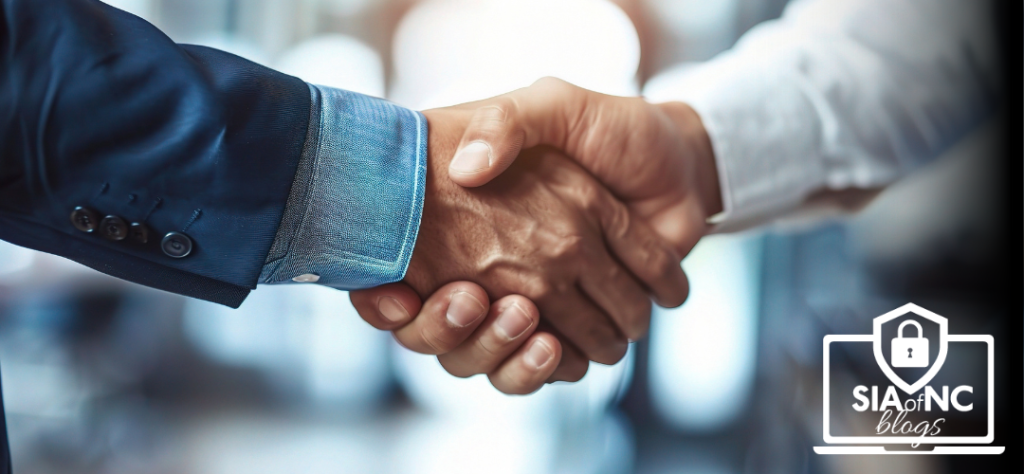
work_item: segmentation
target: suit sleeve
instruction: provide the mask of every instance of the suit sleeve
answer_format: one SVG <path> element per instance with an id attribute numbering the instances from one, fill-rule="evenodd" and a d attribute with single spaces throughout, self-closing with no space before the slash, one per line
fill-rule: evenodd
<path id="1" fill-rule="evenodd" d="M 147 22 L 95 0 L 0 0 L 0 238 L 21 246 L 64 256 L 110 275 L 176 293 L 237 307 L 257 282 L 278 230 L 307 135 L 311 109 L 310 88 L 306 83 L 223 52 L 198 46 L 177 45 Z"/>

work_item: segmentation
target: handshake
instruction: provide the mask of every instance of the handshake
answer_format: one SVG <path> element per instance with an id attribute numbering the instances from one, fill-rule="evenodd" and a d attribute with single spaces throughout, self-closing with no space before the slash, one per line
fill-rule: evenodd
<path id="1" fill-rule="evenodd" d="M 446 371 L 461 378 L 485 372 L 496 389 L 509 394 L 530 394 L 547 382 L 580 380 L 586 373 L 590 360 L 611 365 L 625 356 L 628 342 L 643 337 L 650 326 L 651 300 L 669 308 L 683 304 L 689 287 L 680 265 L 682 259 L 708 230 L 707 218 L 723 210 L 711 141 L 695 111 L 683 103 L 649 104 L 642 99 L 607 96 L 582 89 L 556 79 L 542 79 L 533 85 L 493 99 L 425 112 L 429 127 L 428 171 L 421 225 L 405 281 L 350 293 L 354 306 L 370 325 L 391 332 L 409 350 L 436 355 Z"/>

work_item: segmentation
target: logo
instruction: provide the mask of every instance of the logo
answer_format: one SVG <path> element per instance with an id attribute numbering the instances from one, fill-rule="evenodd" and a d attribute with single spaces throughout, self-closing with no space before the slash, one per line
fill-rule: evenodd
<path id="1" fill-rule="evenodd" d="M 872 335 L 826 335 L 823 342 L 823 438 L 827 445 L 813 448 L 817 454 L 1001 454 L 1005 448 L 992 445 L 994 420 L 994 338 L 990 335 L 949 334 L 947 319 L 911 302 L 874 319 Z M 836 361 L 851 361 L 868 367 L 853 373 L 830 370 Z M 948 359 L 957 361 L 950 369 Z"/>

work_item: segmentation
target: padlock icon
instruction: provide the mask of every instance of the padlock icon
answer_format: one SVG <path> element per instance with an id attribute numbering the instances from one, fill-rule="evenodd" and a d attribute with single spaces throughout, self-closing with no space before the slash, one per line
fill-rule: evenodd
<path id="1" fill-rule="evenodd" d="M 892 339 L 891 344 L 891 367 L 927 367 L 929 364 L 929 340 L 923 336 L 923 328 L 919 323 L 913 320 L 905 320 L 898 328 L 898 337 Z M 909 324 L 916 326 L 918 333 L 916 338 L 907 338 L 903 336 L 904 328 Z"/>

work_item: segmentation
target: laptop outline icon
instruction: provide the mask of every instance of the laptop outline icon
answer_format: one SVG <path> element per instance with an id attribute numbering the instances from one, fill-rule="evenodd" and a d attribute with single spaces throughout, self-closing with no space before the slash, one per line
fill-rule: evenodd
<path id="1" fill-rule="evenodd" d="M 813 446 L 814 452 L 820 455 L 905 455 L 1002 454 L 1006 448 L 1002 446 L 981 446 L 991 444 L 994 439 L 994 339 L 991 335 L 959 334 L 947 334 L 944 318 L 913 303 L 909 303 L 874 319 L 873 334 L 835 335 L 826 335 L 823 340 L 823 437 L 827 446 Z M 985 436 L 940 436 L 923 438 L 919 435 L 893 436 L 833 436 L 830 431 L 830 344 L 838 342 L 853 342 L 870 343 L 876 348 L 880 345 L 882 323 L 911 312 L 940 323 L 943 334 L 941 362 L 945 360 L 947 344 L 959 342 L 985 343 L 987 355 L 987 427 Z M 888 378 L 905 392 L 914 393 L 921 389 L 940 369 L 942 365 L 934 366 L 922 380 L 912 385 L 902 381 L 878 358 L 882 355 L 875 349 L 877 363 Z M 888 450 L 882 445 L 909 445 L 913 444 L 934 447 L 930 450 Z"/>

